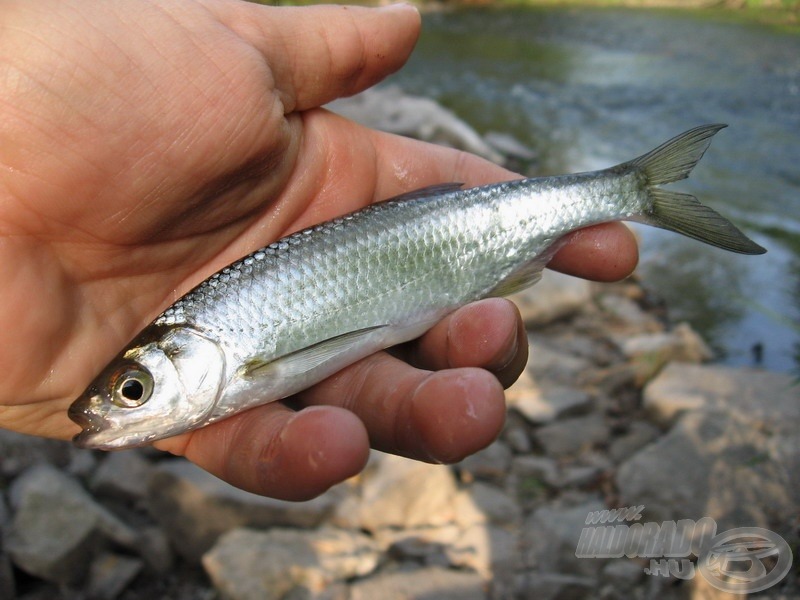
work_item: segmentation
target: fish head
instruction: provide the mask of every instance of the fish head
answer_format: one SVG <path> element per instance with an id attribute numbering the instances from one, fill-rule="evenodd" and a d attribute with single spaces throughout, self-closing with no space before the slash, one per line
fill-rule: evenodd
<path id="1" fill-rule="evenodd" d="M 84 448 L 111 449 L 136 446 L 181 433 L 205 424 L 222 390 L 225 370 L 225 357 L 219 345 L 190 327 L 151 325 L 103 370 L 69 409 L 69 417 L 84 429 L 73 438 L 74 444 Z"/>

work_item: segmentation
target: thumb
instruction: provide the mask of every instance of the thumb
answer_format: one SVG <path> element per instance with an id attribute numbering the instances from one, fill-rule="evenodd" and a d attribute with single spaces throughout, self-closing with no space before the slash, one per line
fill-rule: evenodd
<path id="1" fill-rule="evenodd" d="M 420 17 L 416 8 L 405 3 L 376 8 L 345 6 L 275 7 L 246 3 L 214 2 L 208 8 L 215 12 L 217 18 L 259 51 L 273 74 L 276 90 L 284 105 L 285 113 L 318 107 L 339 97 L 355 94 L 373 85 L 402 66 L 408 58 L 419 35 Z"/>

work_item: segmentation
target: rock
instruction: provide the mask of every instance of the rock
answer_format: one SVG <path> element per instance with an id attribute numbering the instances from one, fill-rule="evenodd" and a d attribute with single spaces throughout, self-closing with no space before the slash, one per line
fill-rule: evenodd
<path id="1" fill-rule="evenodd" d="M 231 600 L 278 600 L 288 597 L 316 597 L 332 584 L 367 575 L 377 567 L 379 553 L 373 541 L 363 534 L 324 527 L 309 531 L 276 528 L 268 531 L 259 531 L 243 528 L 231 531 L 222 536 L 210 551 L 203 556 L 202 564 L 222 597 Z"/>
<path id="2" fill-rule="evenodd" d="M 713 358 L 713 353 L 697 332 L 693 330 L 688 323 L 680 323 L 670 331 L 657 333 L 649 333 L 619 338 L 617 342 L 625 356 L 632 360 L 641 357 L 653 357 L 652 360 L 658 360 L 665 364 L 672 361 L 695 363 L 701 363 Z"/>
<path id="3" fill-rule="evenodd" d="M 153 467 L 137 450 L 108 453 L 91 478 L 89 487 L 97 495 L 124 501 L 139 500 L 146 496 L 146 485 Z"/>
<path id="4" fill-rule="evenodd" d="M 455 541 L 446 547 L 445 552 L 452 565 L 473 570 L 479 574 L 487 581 L 493 582 L 493 597 L 509 597 L 509 595 L 501 593 L 501 589 L 506 592 L 505 586 L 498 586 L 502 582 L 508 582 L 515 571 L 519 569 L 520 565 L 518 528 L 508 528 L 475 524 L 465 529 Z"/>
<path id="5" fill-rule="evenodd" d="M 528 426 L 524 423 L 522 419 L 511 413 L 507 413 L 506 422 L 502 435 L 503 439 L 513 454 L 522 455 L 529 454 L 532 450 L 532 445 L 528 431 Z"/>
<path id="6" fill-rule="evenodd" d="M 523 144 L 518 140 L 509 134 L 501 132 L 489 131 L 483 137 L 485 142 L 509 159 L 519 162 L 531 162 L 536 160 L 538 156 L 535 150 Z"/>
<path id="7" fill-rule="evenodd" d="M 356 582 L 351 586 L 349 600 L 432 600 L 486 600 L 488 596 L 485 584 L 479 575 L 471 572 L 448 570 L 436 567 L 431 567 L 411 571 L 379 574 L 367 580 Z"/>
<path id="8" fill-rule="evenodd" d="M 613 438 L 610 444 L 608 452 L 612 462 L 619 463 L 633 456 L 639 450 L 656 439 L 660 433 L 657 428 L 643 421 L 633 421 L 624 433 Z"/>
<path id="9" fill-rule="evenodd" d="M 575 488 L 590 487 L 599 481 L 603 473 L 603 469 L 597 466 L 589 465 L 578 465 L 562 468 L 562 474 L 557 483 L 557 487 L 562 488 L 577 487 Z"/>
<path id="10" fill-rule="evenodd" d="M 503 156 L 484 141 L 476 131 L 452 112 L 429 98 L 407 95 L 396 86 L 388 86 L 380 88 L 371 88 L 351 97 L 337 100 L 327 105 L 330 110 L 371 128 L 453 147 L 476 154 L 496 163 L 503 163 Z"/>
<path id="11" fill-rule="evenodd" d="M 597 297 L 597 302 L 601 310 L 605 313 L 606 321 L 605 325 L 618 334 L 625 335 L 637 334 L 647 332 L 655 333 L 663 331 L 664 327 L 662 323 L 650 313 L 646 312 L 634 301 L 629 298 L 615 294 L 603 294 Z"/>
<path id="12" fill-rule="evenodd" d="M 43 438 L 14 432 L 4 429 L 0 429 L 0 470 L 0 474 L 6 477 L 14 477 L 35 464 L 46 462 L 61 467 L 69 465 L 72 445 L 67 442 Z"/>
<path id="13" fill-rule="evenodd" d="M 86 590 L 87 596 L 93 600 L 113 600 L 121 594 L 143 569 L 144 565 L 142 560 L 108 552 L 96 557 L 92 563 L 89 574 L 88 583 Z"/>
<path id="14" fill-rule="evenodd" d="M 498 440 L 488 446 L 482 450 L 468 457 L 456 465 L 463 481 L 469 482 L 475 479 L 489 481 L 503 481 L 507 475 L 511 460 L 511 452 L 508 446 L 503 442 Z"/>
<path id="15" fill-rule="evenodd" d="M 597 579 L 567 574 L 534 572 L 524 574 L 518 584 L 519 598 L 534 598 L 538 600 L 578 600 L 594 597 L 597 585 Z"/>
<path id="16" fill-rule="evenodd" d="M 433 527 L 453 522 L 455 518 L 453 503 L 457 490 L 454 476 L 449 468 L 443 465 L 433 465 L 413 461 L 392 455 L 375 454 L 376 458 L 363 474 L 359 493 L 349 496 L 337 506 L 333 523 L 341 527 L 371 531 L 389 527 L 396 528 Z"/>
<path id="17" fill-rule="evenodd" d="M 602 414 L 595 412 L 587 415 L 558 421 L 542 427 L 535 431 L 534 438 L 548 456 L 553 457 L 575 456 L 588 449 L 607 441 L 610 436 L 610 430 Z"/>
<path id="18" fill-rule="evenodd" d="M 780 454 L 775 453 L 774 436 L 759 431 L 750 416 L 704 410 L 686 413 L 664 437 L 649 445 L 620 465 L 616 476 L 621 502 L 646 506 L 645 516 L 648 521 L 659 521 L 711 517 L 717 521 L 720 532 L 729 527 L 754 526 L 770 529 L 776 526 L 783 528 L 796 515 L 800 494 L 792 464 L 783 460 Z M 800 451 L 800 445 L 795 437 L 795 452 Z"/>
<path id="19" fill-rule="evenodd" d="M 604 566 L 604 561 L 600 559 L 578 559 L 575 554 L 587 516 L 591 512 L 606 508 L 600 500 L 591 499 L 575 506 L 567 507 L 547 505 L 538 509 L 525 521 L 522 531 L 522 556 L 526 568 L 534 569 L 540 574 L 565 573 L 584 576 L 595 577 Z"/>
<path id="20" fill-rule="evenodd" d="M 0 598 L 5 599 L 16 598 L 16 586 L 10 557 L 7 552 L 5 540 L 6 532 L 10 519 L 4 497 L 0 493 Z"/>
<path id="21" fill-rule="evenodd" d="M 546 485 L 550 487 L 557 487 L 561 480 L 560 469 L 555 459 L 548 457 L 531 455 L 514 457 L 512 466 L 512 470 L 518 481 L 518 485 L 525 485 L 525 482 L 532 480 Z"/>
<path id="22" fill-rule="evenodd" d="M 642 565 L 635 560 L 630 559 L 624 558 L 609 561 L 602 570 L 602 581 L 612 584 L 614 590 L 619 591 L 627 591 L 633 589 L 644 577 L 644 573 Z"/>
<path id="23" fill-rule="evenodd" d="M 226 483 L 182 458 L 162 462 L 153 472 L 148 485 L 148 500 L 150 512 L 167 534 L 179 553 L 189 560 L 196 561 L 211 547 L 219 536 L 232 529 L 244 526 L 260 527 L 277 526 L 312 527 L 318 525 L 331 514 L 341 494 L 341 490 L 336 488 L 308 502 L 290 502 L 273 499 L 246 492 Z"/>
<path id="24" fill-rule="evenodd" d="M 674 363 L 667 366 L 644 390 L 644 407 L 655 421 L 664 426 L 668 426 L 685 411 L 696 409 L 734 411 L 744 416 L 755 426 L 778 432 L 792 432 L 800 429 L 800 393 L 797 382 L 790 374 L 775 373 L 754 369 L 695 365 L 680 363 Z"/>
<path id="25" fill-rule="evenodd" d="M 517 523 L 521 517 L 521 511 L 515 500 L 502 490 L 496 487 L 477 482 L 469 487 L 469 494 L 472 500 L 479 511 L 484 514 L 489 522 L 496 525 L 511 525 Z"/>
<path id="26" fill-rule="evenodd" d="M 50 465 L 42 464 L 28 470 L 13 483 L 11 497 L 15 512 L 8 535 L 8 549 L 13 561 L 20 569 L 48 581 L 63 584 L 76 583 L 82 580 L 94 555 L 101 549 L 103 540 L 111 540 L 124 547 L 135 549 L 140 538 L 138 534 L 93 500 L 77 481 Z"/>
<path id="27" fill-rule="evenodd" d="M 546 381 L 553 384 L 560 383 L 569 386 L 574 385 L 576 381 L 580 381 L 584 373 L 592 369 L 594 365 L 591 361 L 559 351 L 548 345 L 546 339 L 542 336 L 533 335 L 529 337 L 530 347 L 529 357 L 526 367 L 526 373 L 536 381 Z"/>
<path id="28" fill-rule="evenodd" d="M 545 424 L 564 417 L 584 414 L 592 408 L 592 396 L 586 392 L 580 389 L 563 385 L 543 383 L 538 385 L 534 384 L 528 386 L 524 393 L 519 393 L 519 388 L 515 389 L 516 383 L 507 391 L 507 400 L 509 407 L 517 411 L 529 422 L 533 424 Z"/>
<path id="29" fill-rule="evenodd" d="M 581 310 L 592 299 L 591 284 L 585 280 L 549 270 L 545 270 L 541 280 L 534 286 L 508 297 L 518 306 L 523 320 L 527 327 L 540 326 L 571 315 Z"/>

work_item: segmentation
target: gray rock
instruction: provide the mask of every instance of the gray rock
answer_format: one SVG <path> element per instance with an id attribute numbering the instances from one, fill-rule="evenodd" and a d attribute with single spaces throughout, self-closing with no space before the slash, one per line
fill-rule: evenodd
<path id="1" fill-rule="evenodd" d="M 139 500 L 145 497 L 150 474 L 153 467 L 137 450 L 108 453 L 91 478 L 89 486 L 92 491 L 98 495 L 121 500 Z"/>
<path id="2" fill-rule="evenodd" d="M 144 564 L 142 560 L 113 553 L 107 552 L 96 557 L 92 563 L 89 573 L 88 582 L 86 589 L 87 596 L 93 600 L 114 600 L 125 590 L 143 569 Z"/>
<path id="3" fill-rule="evenodd" d="M 489 131 L 483 137 L 485 142 L 508 158 L 518 161 L 530 162 L 536 160 L 538 155 L 535 150 L 525 145 L 511 135 L 501 132 Z"/>
<path id="4" fill-rule="evenodd" d="M 618 463 L 628 459 L 643 447 L 652 442 L 659 436 L 660 432 L 657 428 L 644 421 L 633 421 L 624 433 L 613 438 L 610 444 L 608 453 L 612 461 Z"/>
<path id="5" fill-rule="evenodd" d="M 475 524 L 464 529 L 459 537 L 446 547 L 445 551 L 452 565 L 462 568 L 474 570 L 487 581 L 499 582 L 509 580 L 512 574 L 520 568 L 519 541 L 519 530 L 516 526 L 511 528 Z M 496 587 L 493 591 L 494 597 L 505 597 L 496 593 L 501 590 Z"/>
<path id="6" fill-rule="evenodd" d="M 335 525 L 347 528 L 374 531 L 384 528 L 434 527 L 453 522 L 455 518 L 454 501 L 457 491 L 455 480 L 451 470 L 446 466 L 421 463 L 395 456 L 375 453 L 375 458 L 362 475 L 359 493 L 352 494 L 338 504 L 333 521 Z"/>
<path id="7" fill-rule="evenodd" d="M 569 574 L 532 572 L 524 574 L 518 584 L 518 597 L 525 598 L 534 598 L 538 600 L 578 600 L 594 597 L 597 585 L 597 579 Z"/>
<path id="8" fill-rule="evenodd" d="M 484 141 L 476 131 L 452 112 L 429 98 L 407 95 L 396 86 L 368 89 L 353 97 L 340 99 L 327 105 L 330 110 L 371 128 L 457 148 L 476 154 L 496 163 L 503 163 L 503 156 Z"/>
<path id="9" fill-rule="evenodd" d="M 561 481 L 561 475 L 559 466 L 554 458 L 543 456 L 527 455 L 523 456 L 515 457 L 512 464 L 512 471 L 517 479 L 519 485 L 525 485 L 525 482 L 532 480 L 546 485 L 550 487 L 557 487 Z"/>
<path id="10" fill-rule="evenodd" d="M 586 392 L 580 389 L 563 385 L 543 383 L 543 384 L 529 386 L 524 394 L 519 392 L 519 388 L 515 389 L 517 383 L 508 390 L 507 399 L 509 407 L 517 411 L 529 422 L 533 424 L 545 424 L 564 417 L 584 414 L 592 408 L 592 396 Z"/>
<path id="11" fill-rule="evenodd" d="M 794 470 L 775 453 L 774 436 L 760 432 L 750 417 L 721 412 L 695 411 L 684 415 L 665 436 L 654 442 L 620 465 L 616 479 L 622 503 L 645 505 L 645 516 L 648 521 L 674 520 L 687 518 L 697 520 L 706 516 L 715 519 L 721 531 L 729 527 L 756 526 L 770 529 L 778 525 L 782 527 L 796 516 L 800 495 Z"/>
<path id="12" fill-rule="evenodd" d="M 615 294 L 604 294 L 597 297 L 597 302 L 606 317 L 605 325 L 612 331 L 618 334 L 626 334 L 630 335 L 647 332 L 654 333 L 663 331 L 664 327 L 662 323 L 650 313 L 644 311 L 636 302 L 629 298 Z"/>
<path id="13" fill-rule="evenodd" d="M 21 569 L 40 578 L 57 583 L 75 583 L 82 580 L 95 553 L 102 549 L 102 540 L 110 540 L 127 548 L 135 549 L 140 538 L 137 533 L 93 500 L 77 481 L 49 465 L 43 464 L 31 468 L 14 481 L 10 494 L 15 513 L 9 529 L 8 548 L 13 561 Z"/>
<path id="14" fill-rule="evenodd" d="M 476 479 L 498 482 L 503 481 L 508 473 L 512 455 L 508 446 L 503 441 L 497 440 L 482 450 L 468 457 L 455 466 L 461 474 L 462 480 L 469 482 Z"/>
<path id="15" fill-rule="evenodd" d="M 592 369 L 594 365 L 590 360 L 572 355 L 555 349 L 548 344 L 545 337 L 535 335 L 529 336 L 530 348 L 529 356 L 525 372 L 536 381 L 547 381 L 551 383 L 559 383 L 571 386 L 582 379 L 584 373 Z"/>
<path id="16" fill-rule="evenodd" d="M 581 310 L 592 299 L 591 285 L 588 281 L 546 269 L 541 279 L 535 286 L 514 294 L 509 297 L 519 308 L 522 318 L 527 327 L 540 326 L 571 315 Z"/>
<path id="17" fill-rule="evenodd" d="M 567 507 L 547 505 L 538 509 L 525 521 L 522 532 L 522 556 L 526 567 L 534 569 L 540 574 L 557 573 L 566 573 L 592 577 L 596 576 L 606 563 L 599 559 L 578 559 L 575 554 L 587 516 L 590 512 L 606 509 L 601 501 L 593 499 L 575 506 Z"/>
<path id="18" fill-rule="evenodd" d="M 695 363 L 700 363 L 712 359 L 713 354 L 707 345 L 697 332 L 693 330 L 688 323 L 681 323 L 668 332 L 648 333 L 620 338 L 616 340 L 625 356 L 630 359 L 645 359 L 663 364 L 673 361 Z"/>
<path id="19" fill-rule="evenodd" d="M 3 459 L 0 463 L 0 474 L 7 477 L 14 477 L 35 464 L 46 462 L 61 467 L 69 465 L 72 445 L 67 442 L 43 438 L 14 432 L 0 428 L 0 455 Z"/>
<path id="20" fill-rule="evenodd" d="M 162 462 L 153 472 L 148 485 L 148 501 L 150 512 L 164 530 L 179 553 L 189 560 L 195 561 L 214 544 L 217 538 L 225 532 L 243 526 L 261 527 L 278 526 L 311 527 L 318 525 L 331 514 L 341 494 L 341 490 L 334 489 L 312 500 L 305 502 L 290 502 L 273 499 L 246 492 L 224 482 L 186 460 L 176 459 Z"/>
<path id="21" fill-rule="evenodd" d="M 618 591 L 626 591 L 631 589 L 641 582 L 644 577 L 643 566 L 635 560 L 624 558 L 610 560 L 602 570 L 602 580 L 613 585 L 613 588 Z"/>
<path id="22" fill-rule="evenodd" d="M 522 455 L 529 454 L 532 450 L 532 445 L 528 431 L 528 427 L 521 419 L 510 413 L 507 415 L 506 424 L 503 431 L 502 438 L 506 443 L 513 454 Z"/>
<path id="23" fill-rule="evenodd" d="M 514 499 L 505 492 L 497 487 L 478 482 L 468 488 L 469 494 L 477 509 L 481 511 L 487 518 L 488 522 L 497 525 L 511 525 L 517 523 L 521 517 L 521 512 L 520 508 Z"/>
<path id="24" fill-rule="evenodd" d="M 488 596 L 485 584 L 479 575 L 471 572 L 447 570 L 435 566 L 411 571 L 379 574 L 366 580 L 354 583 L 350 589 L 350 600 L 433 600 L 486 600 Z"/>
<path id="25" fill-rule="evenodd" d="M 610 429 L 602 414 L 594 412 L 587 415 L 558 421 L 542 427 L 535 431 L 534 438 L 548 456 L 557 457 L 574 456 L 605 442 L 610 438 Z"/>
<path id="26" fill-rule="evenodd" d="M 0 494 L 0 598 L 6 599 L 16 598 L 16 587 L 13 573 L 11 560 L 6 550 L 5 540 L 7 528 L 9 524 L 9 517 L 5 501 L 2 494 Z"/>
<path id="27" fill-rule="evenodd" d="M 671 363 L 644 390 L 644 407 L 658 424 L 669 425 L 685 411 L 694 409 L 732 411 L 746 416 L 753 425 L 779 432 L 792 432 L 800 429 L 800 386 L 791 375 L 753 369 Z"/>
<path id="28" fill-rule="evenodd" d="M 576 465 L 563 468 L 561 476 L 558 481 L 557 487 L 562 488 L 576 487 L 577 488 L 592 486 L 598 482 L 602 476 L 603 470 L 601 467 L 592 465 Z"/>
<path id="29" fill-rule="evenodd" d="M 379 553 L 374 542 L 363 534 L 324 527 L 316 530 L 276 529 L 261 531 L 242 528 L 231 531 L 222 536 L 211 550 L 203 556 L 202 564 L 222 597 L 231 600 L 278 600 L 287 597 L 314 597 L 333 584 L 371 573 L 378 565 Z"/>

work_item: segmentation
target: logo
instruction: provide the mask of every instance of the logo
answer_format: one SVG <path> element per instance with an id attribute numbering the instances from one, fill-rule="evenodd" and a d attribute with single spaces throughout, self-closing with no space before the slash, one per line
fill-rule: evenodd
<path id="1" fill-rule="evenodd" d="M 635 506 L 588 513 L 575 554 L 579 558 L 650 558 L 650 564 L 644 570 L 646 575 L 692 579 L 698 570 L 709 584 L 724 592 L 744 594 L 762 591 L 778 583 L 790 570 L 793 559 L 790 547 L 780 535 L 767 529 L 752 527 L 735 528 L 718 534 L 715 520 L 707 516 L 696 521 L 689 519 L 661 522 L 639 522 L 644 506 Z M 696 563 L 689 559 L 696 556 Z"/>

